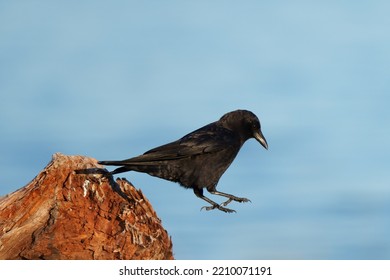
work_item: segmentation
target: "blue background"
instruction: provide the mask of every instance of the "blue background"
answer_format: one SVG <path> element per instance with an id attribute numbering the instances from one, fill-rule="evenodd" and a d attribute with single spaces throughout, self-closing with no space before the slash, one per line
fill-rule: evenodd
<path id="1" fill-rule="evenodd" d="M 206 1 L 0 1 L 0 195 L 5 195 L 27 184 L 51 159 L 52 153 L 81 154 L 102 160 L 127 158 L 138 155 L 149 149 L 176 139 L 193 130 L 218 119 L 226 112 L 237 109 L 249 109 L 258 115 L 270 147 L 267 152 L 254 139 L 247 142 L 234 162 L 219 182 L 219 190 L 252 199 L 252 203 L 229 205 L 238 212 L 229 215 L 218 211 L 205 212 L 199 210 L 205 203 L 177 184 L 134 172 L 123 174 L 149 198 L 172 239 L 176 259 L 390 259 L 390 177 L 389 173 L 390 61 L 390 1 Z"/>

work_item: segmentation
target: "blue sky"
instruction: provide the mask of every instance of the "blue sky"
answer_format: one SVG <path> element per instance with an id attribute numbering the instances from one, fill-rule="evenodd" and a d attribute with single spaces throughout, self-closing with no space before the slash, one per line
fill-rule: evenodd
<path id="1" fill-rule="evenodd" d="M 52 153 L 79 154 L 100 159 L 122 159 L 138 155 L 151 148 L 176 139 L 193 130 L 217 119 L 225 113 L 239 108 L 251 110 L 259 116 L 270 148 L 267 152 L 254 140 L 248 141 L 219 184 L 219 190 L 252 199 L 252 203 L 230 205 L 238 212 L 232 216 L 217 212 L 198 211 L 205 204 L 190 192 L 173 183 L 137 173 L 123 174 L 149 198 L 173 240 L 175 257 L 179 259 L 390 259 L 390 231 L 389 144 L 390 64 L 389 3 L 385 1 L 184 1 L 68 1 L 60 4 L 49 1 L 0 1 L 0 127 L 2 134 L 0 141 L 0 196 L 26 185 L 50 161 Z"/>

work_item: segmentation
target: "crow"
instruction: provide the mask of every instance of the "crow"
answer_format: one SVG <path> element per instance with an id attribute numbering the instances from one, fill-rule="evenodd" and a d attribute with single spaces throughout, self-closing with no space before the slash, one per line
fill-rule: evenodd
<path id="1" fill-rule="evenodd" d="M 265 149 L 269 148 L 266 140 L 262 133 L 260 122 L 255 114 L 247 110 L 237 110 L 225 114 L 219 120 L 209 124 L 190 133 L 178 140 L 158 147 L 150 150 L 139 156 L 128 159 L 117 161 L 98 161 L 99 164 L 105 165 L 122 166 L 109 173 L 114 174 L 130 171 L 134 171 L 146 173 L 150 175 L 178 183 L 183 187 L 193 189 L 195 195 L 212 205 L 200 208 L 208 210 L 217 209 L 227 213 L 235 212 L 234 210 L 224 207 L 233 201 L 242 202 L 246 202 L 250 199 L 237 197 L 233 195 L 217 191 L 216 187 L 220 178 L 230 165 L 238 153 L 245 141 L 251 138 L 255 138 Z M 222 196 L 229 199 L 220 205 L 202 194 L 205 187 L 210 194 Z"/>

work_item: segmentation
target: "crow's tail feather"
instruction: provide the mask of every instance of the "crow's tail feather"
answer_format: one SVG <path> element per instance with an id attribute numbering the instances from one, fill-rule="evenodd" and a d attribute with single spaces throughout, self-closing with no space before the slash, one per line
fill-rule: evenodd
<path id="1" fill-rule="evenodd" d="M 112 165 L 116 166 L 114 165 L 119 166 L 124 164 L 120 161 L 98 161 L 98 164 L 105 165 Z"/>
<path id="2" fill-rule="evenodd" d="M 112 175 L 125 172 L 127 172 L 133 170 L 127 167 L 120 167 L 110 172 Z"/>

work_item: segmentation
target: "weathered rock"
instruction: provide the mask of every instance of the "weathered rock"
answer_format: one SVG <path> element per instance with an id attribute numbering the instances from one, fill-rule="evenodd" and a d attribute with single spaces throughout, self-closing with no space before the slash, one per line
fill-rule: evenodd
<path id="1" fill-rule="evenodd" d="M 26 186 L 0 199 L 0 259 L 173 259 L 171 240 L 148 200 L 144 196 L 140 190 L 136 190 L 131 183 L 123 179 L 117 179 L 115 183 L 111 176 L 103 176 L 101 167 L 95 159 L 81 156 L 66 156 L 58 153 L 54 155 L 52 160 L 44 170 Z"/>

